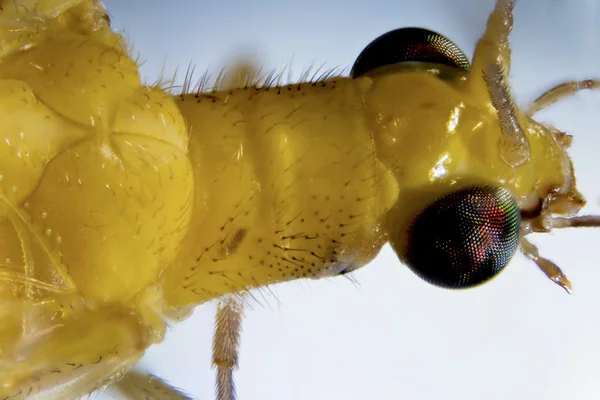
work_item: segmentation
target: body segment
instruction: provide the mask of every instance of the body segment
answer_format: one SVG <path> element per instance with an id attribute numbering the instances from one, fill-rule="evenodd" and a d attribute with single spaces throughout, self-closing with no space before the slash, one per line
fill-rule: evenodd
<path id="1" fill-rule="evenodd" d="M 391 206 L 397 196 L 397 187 L 391 174 L 376 157 L 373 139 L 367 126 L 361 94 L 353 80 L 341 79 L 276 88 L 249 88 L 206 94 L 181 96 L 176 101 L 190 128 L 190 158 L 195 172 L 196 194 L 195 214 L 184 249 L 165 275 L 166 301 L 174 305 L 204 301 L 221 294 L 291 279 L 332 275 L 363 264 L 377 254 L 386 239 L 380 227 L 381 217 Z"/>

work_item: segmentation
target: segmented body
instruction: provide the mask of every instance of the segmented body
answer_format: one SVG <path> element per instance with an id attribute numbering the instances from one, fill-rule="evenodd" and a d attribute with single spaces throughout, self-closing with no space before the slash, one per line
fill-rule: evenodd
<path id="1" fill-rule="evenodd" d="M 0 339 L 0 397 L 23 398 L 34 395 L 76 396 L 114 381 L 141 357 L 147 347 L 163 339 L 166 318 L 184 318 L 195 305 L 231 293 L 297 278 L 318 278 L 346 273 L 367 264 L 388 241 L 401 259 L 406 255 L 410 223 L 428 203 L 452 190 L 472 185 L 494 184 L 508 188 L 522 211 L 539 218 L 542 203 L 562 215 L 572 216 L 584 203 L 574 186 L 566 136 L 519 113 L 518 118 L 531 150 L 515 166 L 507 164 L 501 118 L 490 100 L 486 80 L 479 74 L 484 66 L 474 61 L 473 72 L 428 65 L 393 74 L 353 79 L 338 77 L 285 86 L 219 88 L 215 91 L 170 96 L 158 87 L 144 86 L 121 38 L 110 30 L 101 8 L 94 2 L 75 2 L 66 12 L 50 0 L 40 16 L 21 10 L 9 15 L 20 28 L 4 35 L 0 109 L 6 120 L 0 152 L 0 202 L 2 271 L 0 315 L 5 322 Z M 481 58 L 496 50 L 483 48 Z"/>

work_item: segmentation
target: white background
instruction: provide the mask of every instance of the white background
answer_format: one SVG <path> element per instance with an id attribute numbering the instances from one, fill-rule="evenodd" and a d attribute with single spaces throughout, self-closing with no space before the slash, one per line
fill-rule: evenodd
<path id="1" fill-rule="evenodd" d="M 274 294 L 247 312 L 237 382 L 240 400 L 401 399 L 548 399 L 600 399 L 600 267 L 599 262 L 600 230 L 572 230 L 536 237 L 542 253 L 557 262 L 572 280 L 575 292 L 570 296 L 546 279 L 535 266 L 519 255 L 496 280 L 477 289 L 457 293 L 428 286 L 400 264 L 388 247 L 375 262 L 354 274 L 360 288 L 346 279 L 289 283 L 273 287 Z M 375 37 L 392 29 L 407 26 L 423 26 L 446 35 L 471 56 L 495 1 L 489 0 L 300 1 L 106 0 L 115 28 L 123 32 L 146 62 L 140 70 L 153 83 L 164 64 L 167 77 L 178 67 L 183 73 L 192 60 L 199 72 L 209 69 L 216 73 L 239 51 L 257 55 L 266 68 L 280 69 L 291 63 L 297 73 L 310 66 L 351 66 L 358 53 Z M 550 86 L 566 79 L 600 77 L 600 2 L 596 0 L 521 0 L 516 6 L 511 77 L 514 97 L 522 107 Z M 140 367 L 161 376 L 200 399 L 213 399 L 213 373 L 209 365 L 214 305 L 207 304 L 199 308 L 191 319 L 170 329 L 166 342 L 149 350 Z M 539 114 L 539 118 L 575 135 L 573 152 L 579 187 L 591 203 L 587 211 L 600 212 L 600 186 L 597 172 L 600 167 L 600 92 L 583 94 Z"/>

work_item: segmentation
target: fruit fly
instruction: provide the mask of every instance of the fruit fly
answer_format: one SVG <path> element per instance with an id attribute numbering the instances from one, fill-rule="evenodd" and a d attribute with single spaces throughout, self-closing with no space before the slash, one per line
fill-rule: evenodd
<path id="1" fill-rule="evenodd" d="M 570 94 L 597 86 L 593 80 L 563 84 L 545 93 L 528 108 L 519 109 L 511 98 L 507 74 L 510 63 L 509 37 L 514 2 L 498 0 L 471 61 L 449 39 L 424 28 L 404 28 L 379 37 L 359 55 L 348 77 L 327 74 L 289 85 L 277 84 L 277 75 L 262 75 L 244 66 L 208 85 L 201 80 L 195 88 L 190 77 L 179 91 L 168 91 L 164 84 L 143 86 L 125 40 L 112 30 L 103 5 L 93 1 L 2 2 L 4 23 L 2 44 L 5 120 L 2 162 L 2 334 L 0 338 L 0 398 L 74 398 L 116 383 L 124 392 L 164 398 L 177 392 L 144 376 L 128 372 L 151 344 L 162 342 L 168 321 L 183 321 L 197 305 L 219 299 L 213 349 L 218 399 L 234 399 L 233 372 L 237 363 L 244 299 L 255 289 L 290 280 L 344 276 L 369 263 L 388 242 L 399 259 L 426 282 L 445 288 L 468 288 L 485 283 L 501 272 L 519 249 L 551 279 L 569 292 L 572 285 L 557 265 L 540 254 L 526 236 L 559 228 L 599 226 L 598 216 L 580 215 L 585 201 L 576 188 L 573 166 L 566 152 L 572 136 L 534 120 L 533 111 Z"/>

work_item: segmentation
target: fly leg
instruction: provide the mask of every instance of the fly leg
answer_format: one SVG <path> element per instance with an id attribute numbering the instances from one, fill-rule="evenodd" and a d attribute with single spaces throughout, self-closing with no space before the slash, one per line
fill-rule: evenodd
<path id="1" fill-rule="evenodd" d="M 526 239 L 521 237 L 520 244 L 520 249 L 525 256 L 535 262 L 539 269 L 551 280 L 567 291 L 568 294 L 572 293 L 572 286 L 570 281 L 560 268 L 555 263 L 548 259 L 541 256 L 538 251 L 537 247 Z"/>
<path id="2" fill-rule="evenodd" d="M 567 98 L 583 90 L 591 90 L 600 88 L 600 80 L 594 79 L 588 79 L 586 80 L 565 82 L 556 86 L 546 91 L 532 102 L 526 110 L 526 115 L 531 116 L 545 108 L 565 98 Z"/>
<path id="3" fill-rule="evenodd" d="M 179 389 L 175 388 L 159 378 L 155 376 L 136 371 L 132 371 L 127 374 L 111 388 L 111 391 L 119 392 L 129 400 L 191 400 L 192 398 Z"/>
<path id="4" fill-rule="evenodd" d="M 212 365 L 217 369 L 216 384 L 216 400 L 235 400 L 236 396 L 233 372 L 238 367 L 238 352 L 240 341 L 243 312 L 243 295 L 230 294 L 220 299 L 217 308 L 215 328 L 213 339 Z M 135 371 L 130 371 L 111 388 L 123 395 L 130 400 L 189 400 L 193 398 L 157 377 Z"/>
<path id="5" fill-rule="evenodd" d="M 572 293 L 572 286 L 570 281 L 560 268 L 552 261 L 541 256 L 538 251 L 537 247 L 523 237 L 531 233 L 545 233 L 550 232 L 555 229 L 572 228 L 596 228 L 600 227 L 600 215 L 586 215 L 570 217 L 561 217 L 545 216 L 542 214 L 539 218 L 529 221 L 525 224 L 520 242 L 520 247 L 523 254 L 530 259 L 535 262 L 539 269 L 551 280 L 567 291 L 568 293 Z"/>
<path id="6" fill-rule="evenodd" d="M 236 400 L 236 394 L 233 376 L 233 372 L 238 366 L 238 351 L 240 342 L 241 330 L 241 325 L 243 317 L 243 297 L 235 294 L 231 294 L 220 299 L 217 308 L 215 328 L 213 338 L 212 363 L 217 370 L 216 379 L 216 400 Z"/>

